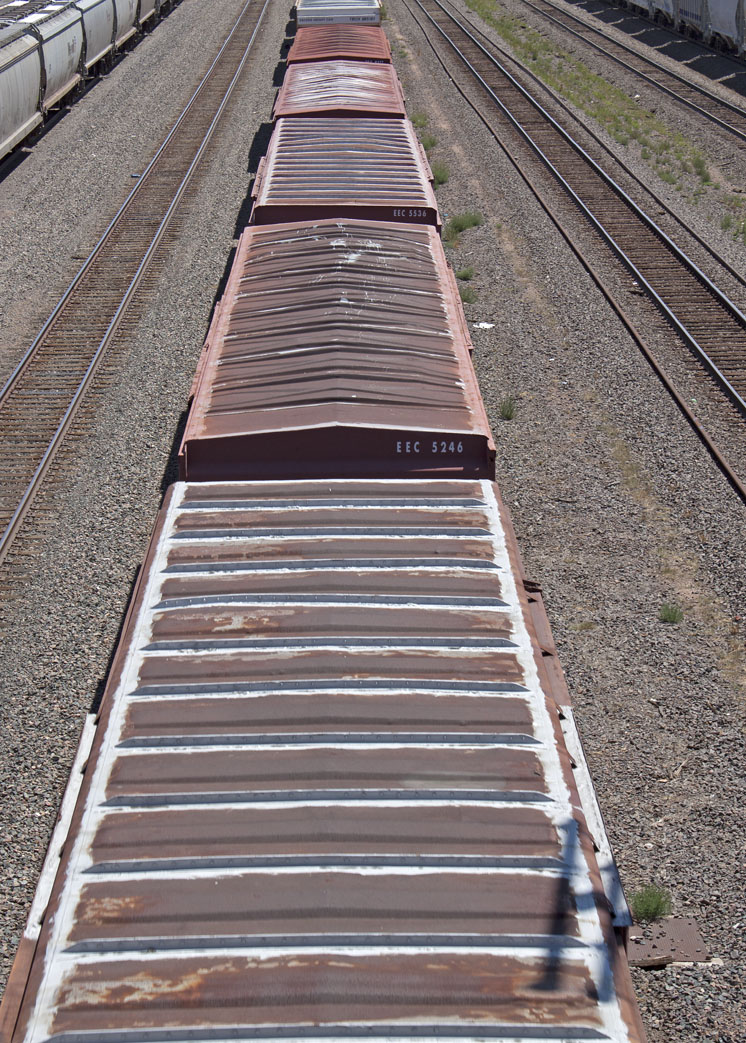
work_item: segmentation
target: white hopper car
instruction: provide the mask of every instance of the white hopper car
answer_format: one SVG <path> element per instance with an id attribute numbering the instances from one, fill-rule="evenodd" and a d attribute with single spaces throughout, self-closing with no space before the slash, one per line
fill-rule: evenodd
<path id="1" fill-rule="evenodd" d="M 42 123 L 49 112 L 79 86 L 87 76 L 102 67 L 140 30 L 156 21 L 169 5 L 163 0 L 75 0 L 71 2 L 50 2 L 34 0 L 0 0 L 0 161 Z"/>
<path id="2" fill-rule="evenodd" d="M 653 20 L 672 27 L 685 34 L 700 38 L 709 45 L 733 52 L 741 57 L 746 57 L 746 0 L 620 0 L 621 5 L 641 11 Z"/>

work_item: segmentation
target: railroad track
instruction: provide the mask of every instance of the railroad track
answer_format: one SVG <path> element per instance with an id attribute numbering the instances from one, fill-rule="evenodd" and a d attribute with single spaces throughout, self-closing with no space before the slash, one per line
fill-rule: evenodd
<path id="1" fill-rule="evenodd" d="M 573 138 L 517 80 L 499 60 L 492 45 L 480 43 L 464 23 L 437 0 L 413 0 L 426 19 L 487 94 L 488 106 L 476 101 L 476 108 L 501 141 L 510 127 L 563 188 L 565 193 L 636 281 L 647 293 L 741 416 L 746 418 L 746 317 Z M 723 457 L 710 442 L 710 448 L 736 488 L 746 497 L 746 490 Z M 527 181 L 525 151 L 517 160 L 513 150 L 510 156 Z M 501 130 L 494 130 L 494 115 L 500 116 Z M 706 431 L 698 433 L 707 442 Z"/>
<path id="2" fill-rule="evenodd" d="M 4 471 L 0 497 L 0 563 L 4 560 L 53 461 L 60 448 L 154 258 L 222 114 L 250 52 L 269 0 L 247 0 L 223 47 L 162 145 L 24 356 L 0 392 L 0 454 Z"/>
<path id="3" fill-rule="evenodd" d="M 695 111 L 746 144 L 746 107 L 731 103 L 704 87 L 693 83 L 661 63 L 614 39 L 601 29 L 590 25 L 562 6 L 550 0 L 523 0 L 526 5 L 544 18 L 557 25 L 609 59 L 624 67 L 691 110 Z"/>

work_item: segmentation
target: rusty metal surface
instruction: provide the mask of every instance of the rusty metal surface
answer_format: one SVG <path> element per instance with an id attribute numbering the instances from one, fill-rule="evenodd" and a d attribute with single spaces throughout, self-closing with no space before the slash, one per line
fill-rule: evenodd
<path id="1" fill-rule="evenodd" d="M 430 169 L 410 122 L 403 119 L 324 117 L 290 117 L 277 121 L 266 155 L 260 163 L 252 191 L 254 203 L 250 221 L 257 224 L 351 217 L 365 220 L 440 225 L 440 217 L 433 189 Z"/>
<path id="2" fill-rule="evenodd" d="M 638 1041 L 621 949 L 617 945 L 553 700 L 546 690 L 511 532 L 504 526 L 495 488 L 486 481 L 328 482 L 175 485 L 166 501 L 103 704 L 97 734 L 15 1032 L 4 1035 L 11 1043 L 283 1039 L 469 1039 Z"/>
<path id="3" fill-rule="evenodd" d="M 404 118 L 405 106 L 401 85 L 392 65 L 357 61 L 333 60 L 303 63 L 289 66 L 273 109 L 273 118 L 300 116 L 371 116 Z"/>
<path id="4" fill-rule="evenodd" d="M 378 26 L 342 25 L 308 27 L 298 29 L 287 57 L 288 66 L 301 62 L 314 62 L 334 59 L 355 60 L 369 62 L 391 62 L 391 50 L 384 31 Z"/>
<path id="5" fill-rule="evenodd" d="M 660 921 L 649 925 L 644 928 L 636 925 L 631 928 L 629 936 L 629 961 L 631 966 L 650 967 L 661 967 L 673 962 L 708 962 L 710 955 L 695 920 L 689 917 L 667 917 Z"/>
<path id="6" fill-rule="evenodd" d="M 250 226 L 242 237 L 223 300 L 212 326 L 180 452 L 181 475 L 188 480 L 369 476 L 494 476 L 494 448 L 470 358 L 471 346 L 452 272 L 448 269 L 440 240 L 433 228 L 348 221 L 325 221 L 310 225 Z M 237 527 L 275 525 L 323 527 L 334 523 L 335 509 L 317 506 L 298 517 L 292 510 L 280 520 L 274 511 L 232 515 Z M 360 523 L 374 531 L 382 521 L 381 511 L 360 508 Z M 205 512 L 198 523 L 209 528 L 212 518 Z"/>

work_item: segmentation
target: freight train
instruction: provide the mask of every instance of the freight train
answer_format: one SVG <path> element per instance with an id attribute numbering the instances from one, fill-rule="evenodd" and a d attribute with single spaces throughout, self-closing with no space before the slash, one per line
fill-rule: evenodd
<path id="1" fill-rule="evenodd" d="M 642 13 L 654 21 L 672 28 L 688 36 L 703 40 L 706 44 L 735 54 L 742 58 L 746 57 L 746 0 L 618 0 L 620 5 Z"/>
<path id="2" fill-rule="evenodd" d="M 73 0 L 69 2 L 49 2 L 45 0 L 0 0 L 0 160 L 9 153 L 44 122 L 51 110 L 70 97 L 86 78 L 107 67 L 115 56 L 138 33 L 151 26 L 172 8 L 176 0 Z"/>
<path id="3" fill-rule="evenodd" d="M 0 1012 L 2 1043 L 308 1040 L 488 1040 L 641 1043 L 644 1036 L 630 983 L 624 942 L 629 917 L 588 774 L 539 591 L 525 580 L 510 519 L 494 482 L 495 448 L 471 364 L 468 326 L 442 248 L 429 168 L 406 117 L 380 28 L 299 28 L 289 56 L 289 73 L 275 105 L 275 126 L 251 214 L 199 363 L 180 455 L 181 479 L 167 493 L 137 585 L 90 743 L 82 750 Z"/>

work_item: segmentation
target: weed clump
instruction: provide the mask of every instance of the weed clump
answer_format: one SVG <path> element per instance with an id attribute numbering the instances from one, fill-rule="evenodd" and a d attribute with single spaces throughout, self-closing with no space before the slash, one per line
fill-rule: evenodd
<path id="1" fill-rule="evenodd" d="M 498 408 L 498 414 L 500 419 L 508 421 L 513 419 L 515 417 L 516 409 L 516 399 L 512 394 L 508 394 L 500 400 Z"/>
<path id="2" fill-rule="evenodd" d="M 659 621 L 670 624 L 678 624 L 683 620 L 684 614 L 682 609 L 674 603 L 665 602 L 661 604 L 659 611 Z"/>
<path id="3" fill-rule="evenodd" d="M 480 226 L 483 222 L 483 218 L 478 212 L 472 211 L 468 211 L 462 214 L 454 216 L 447 224 L 443 234 L 447 242 L 452 245 L 456 244 L 460 233 L 470 228 Z"/>
<path id="4" fill-rule="evenodd" d="M 431 164 L 431 169 L 433 176 L 435 188 L 439 187 L 447 182 L 449 178 L 449 168 L 440 162 Z"/>
<path id="5" fill-rule="evenodd" d="M 455 275 L 458 280 L 465 281 L 470 281 L 474 276 L 474 268 L 471 266 L 467 266 L 456 271 Z"/>
<path id="6" fill-rule="evenodd" d="M 477 298 L 477 294 L 473 287 L 466 285 L 459 285 L 459 294 L 463 303 L 473 303 Z"/>
<path id="7" fill-rule="evenodd" d="M 634 919 L 638 922 L 651 922 L 669 915 L 672 909 L 672 900 L 668 890 L 651 883 L 630 897 L 630 906 Z"/>

